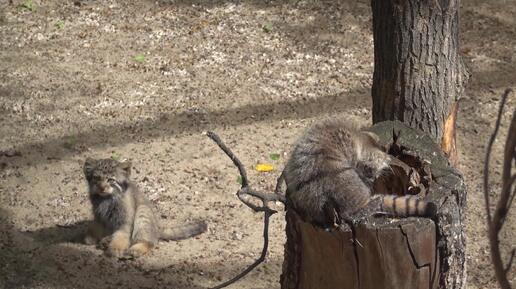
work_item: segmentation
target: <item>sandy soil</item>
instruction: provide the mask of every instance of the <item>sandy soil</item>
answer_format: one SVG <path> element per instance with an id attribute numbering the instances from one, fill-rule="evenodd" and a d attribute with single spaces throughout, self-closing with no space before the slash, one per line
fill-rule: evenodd
<path id="1" fill-rule="evenodd" d="M 242 205 L 234 195 L 238 187 L 237 173 L 231 163 L 201 132 L 209 129 L 217 131 L 247 166 L 254 187 L 271 190 L 278 172 L 258 173 L 251 168 L 258 162 L 271 162 L 281 170 L 290 146 L 303 128 L 316 119 L 326 116 L 346 115 L 366 124 L 370 121 L 370 93 L 373 65 L 370 6 L 368 1 L 126 1 L 38 1 L 2 1 L 0 9 L 0 185 L 0 288 L 205 288 L 233 276 L 253 260 L 261 249 L 261 218 Z M 516 83 L 516 0 L 470 1 L 463 1 L 461 20 L 463 53 L 472 74 L 458 122 L 458 142 L 463 173 L 469 190 L 466 228 L 468 239 L 468 288 L 495 288 L 486 239 L 481 188 L 482 159 L 501 93 Z M 209 232 L 193 239 L 177 242 L 163 242 L 148 256 L 132 261 L 117 261 L 104 256 L 100 250 L 76 242 L 91 214 L 81 164 L 87 156 L 127 158 L 134 163 L 134 179 L 155 203 L 166 224 L 178 224 L 186 220 L 204 219 L 209 222 Z M 284 221 L 281 213 L 273 217 L 271 247 L 266 263 L 231 288 L 279 288 L 284 238 Z M 502 149 L 510 115 L 516 104 L 513 96 L 505 113 L 501 136 L 494 146 L 492 194 L 498 192 Z M 503 232 L 505 252 L 515 243 L 514 210 Z M 280 160 L 269 160 L 270 153 L 280 153 Z"/>

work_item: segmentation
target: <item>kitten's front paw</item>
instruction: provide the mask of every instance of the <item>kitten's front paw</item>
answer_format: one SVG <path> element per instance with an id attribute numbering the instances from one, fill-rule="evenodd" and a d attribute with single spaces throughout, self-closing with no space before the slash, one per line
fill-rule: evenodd
<path id="1" fill-rule="evenodd" d="M 112 248 L 110 247 L 106 252 L 107 255 L 111 257 L 122 258 L 125 256 L 125 249 L 117 248 Z"/>
<path id="2" fill-rule="evenodd" d="M 118 246 L 112 246 L 110 245 L 107 250 L 106 253 L 108 256 L 113 257 L 120 258 L 124 257 L 125 253 L 127 248 L 122 247 Z"/>
<path id="3" fill-rule="evenodd" d="M 130 244 L 129 239 L 125 237 L 123 237 L 117 236 L 119 237 L 114 237 L 109 244 L 106 253 L 110 256 L 116 257 L 118 258 L 123 257 Z"/>

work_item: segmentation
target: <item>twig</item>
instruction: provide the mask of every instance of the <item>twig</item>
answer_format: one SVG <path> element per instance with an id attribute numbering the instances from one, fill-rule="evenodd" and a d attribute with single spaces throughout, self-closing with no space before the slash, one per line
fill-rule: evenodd
<path id="1" fill-rule="evenodd" d="M 211 138 L 226 154 L 232 161 L 236 167 L 237 167 L 242 178 L 242 188 L 247 187 L 249 186 L 246 171 L 243 165 L 240 161 L 233 153 L 223 142 L 218 135 L 213 132 L 209 131 L 208 130 L 207 135 L 207 136 Z"/>
<path id="2" fill-rule="evenodd" d="M 489 196 L 488 189 L 489 171 L 488 173 L 490 157 L 493 144 L 499 129 L 504 105 L 508 96 L 513 90 L 507 89 L 504 93 L 501 100 L 499 111 L 495 126 L 495 129 L 488 143 L 484 167 L 484 195 L 486 206 L 488 229 L 488 236 L 490 244 L 491 255 L 496 277 L 502 289 L 510 289 L 511 287 L 507 277 L 508 270 L 511 266 L 514 256 L 514 249 L 512 252 L 508 264 L 504 267 L 499 246 L 499 233 L 505 222 L 507 214 L 513 199 L 516 192 L 511 190 L 515 180 L 514 174 L 511 177 L 512 162 L 516 156 L 515 154 L 516 142 L 516 111 L 513 112 L 513 116 L 510 124 L 505 147 L 503 168 L 502 177 L 502 189 L 493 216 L 491 217 Z"/>
<path id="3" fill-rule="evenodd" d="M 246 275 L 265 260 L 268 248 L 269 237 L 268 234 L 270 217 L 278 211 L 271 209 L 267 204 L 272 201 L 279 201 L 285 204 L 285 197 L 280 193 L 278 188 L 283 178 L 283 174 L 278 178 L 275 192 L 271 194 L 269 193 L 264 193 L 253 190 L 250 186 L 245 169 L 242 163 L 214 132 L 209 131 L 207 134 L 225 153 L 233 162 L 238 169 L 242 179 L 242 186 L 237 192 L 237 196 L 243 203 L 256 212 L 264 212 L 264 226 L 263 233 L 264 245 L 260 257 L 239 274 L 231 279 L 217 286 L 210 288 L 213 289 L 218 289 L 226 287 L 231 284 L 234 283 Z M 262 205 L 260 206 L 254 204 L 244 197 L 247 195 L 258 198 L 262 201 Z"/>
<path id="4" fill-rule="evenodd" d="M 234 283 L 246 275 L 261 263 L 265 260 L 265 258 L 268 248 L 268 234 L 269 222 L 270 216 L 274 213 L 266 212 L 265 211 L 264 222 L 264 229 L 263 233 L 264 239 L 264 244 L 260 257 L 243 271 L 231 279 L 217 286 L 210 288 L 211 289 L 218 289 L 226 287 Z"/>

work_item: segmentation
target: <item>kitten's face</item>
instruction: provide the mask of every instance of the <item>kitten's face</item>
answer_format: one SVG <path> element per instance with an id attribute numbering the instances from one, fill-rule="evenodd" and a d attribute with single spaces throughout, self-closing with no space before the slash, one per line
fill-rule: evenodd
<path id="1" fill-rule="evenodd" d="M 128 181 L 130 174 L 130 169 L 131 165 L 130 162 L 121 162 L 111 159 L 99 159 L 97 160 L 89 158 L 85 160 L 84 169 L 84 173 L 88 183 L 90 194 L 105 197 L 122 193 Z"/>

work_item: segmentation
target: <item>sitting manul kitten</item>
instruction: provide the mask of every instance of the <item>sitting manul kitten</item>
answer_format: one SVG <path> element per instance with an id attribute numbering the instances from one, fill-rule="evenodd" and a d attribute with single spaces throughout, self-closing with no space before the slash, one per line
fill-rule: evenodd
<path id="1" fill-rule="evenodd" d="M 160 228 L 151 203 L 130 179 L 131 162 L 121 162 L 111 159 L 96 159 L 87 158 L 84 165 L 84 173 L 88 183 L 90 200 L 92 205 L 94 220 L 87 233 L 84 243 L 95 244 L 102 240 L 110 240 L 108 246 L 107 253 L 112 256 L 121 257 L 127 254 L 136 257 L 148 253 L 153 246 L 161 239 L 166 240 L 176 240 L 188 238 L 205 232 L 207 228 L 206 223 L 200 221 L 179 226 L 174 228 L 164 229 Z"/>

